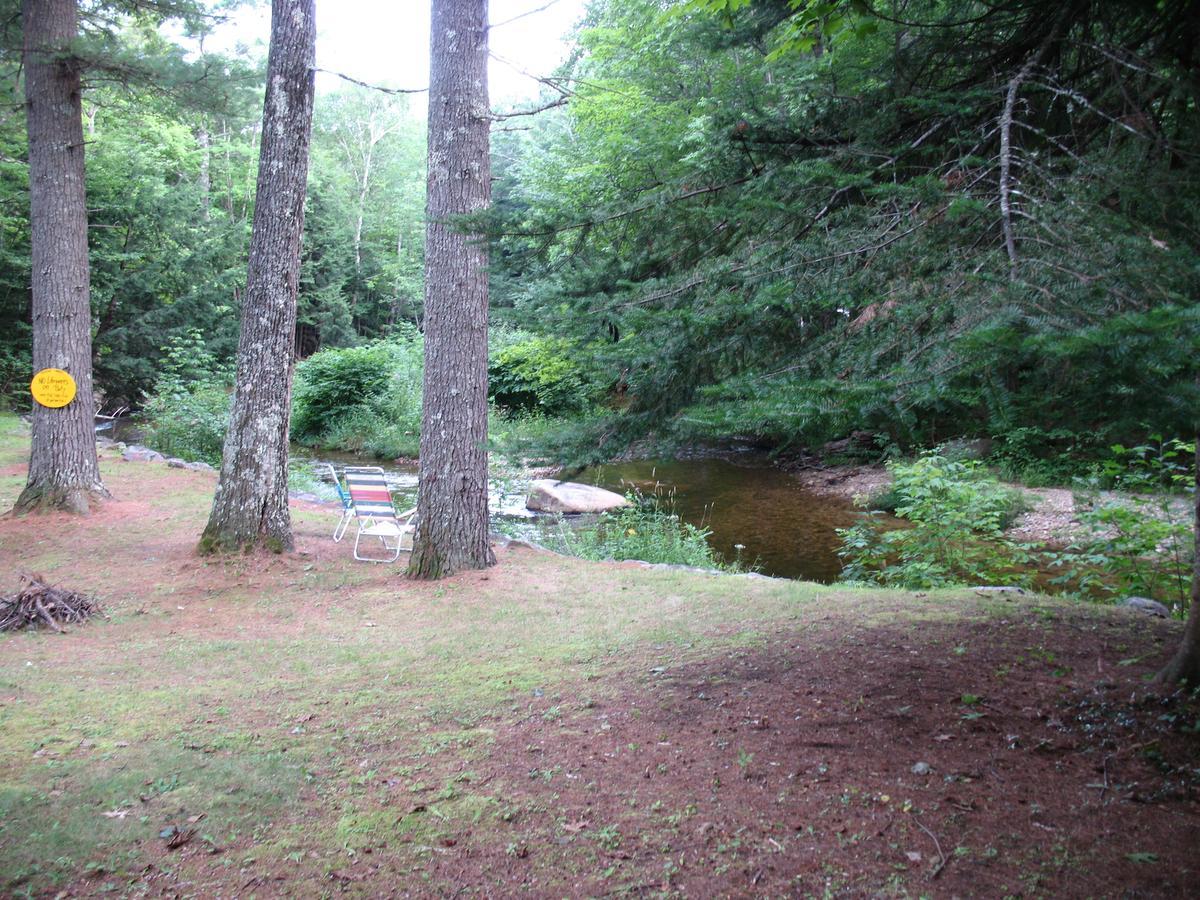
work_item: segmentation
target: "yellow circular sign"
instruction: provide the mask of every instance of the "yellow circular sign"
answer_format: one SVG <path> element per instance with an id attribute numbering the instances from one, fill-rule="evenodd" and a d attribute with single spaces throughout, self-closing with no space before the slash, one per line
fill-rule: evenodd
<path id="1" fill-rule="evenodd" d="M 64 370 L 53 368 L 47 368 L 36 373 L 31 381 L 30 388 L 35 401 L 46 407 L 53 408 L 60 408 L 65 406 L 73 400 L 76 394 L 76 383 L 70 374 Z"/>

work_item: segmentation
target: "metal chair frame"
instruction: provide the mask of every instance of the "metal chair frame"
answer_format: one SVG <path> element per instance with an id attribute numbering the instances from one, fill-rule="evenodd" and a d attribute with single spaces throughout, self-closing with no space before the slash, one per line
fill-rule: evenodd
<path id="1" fill-rule="evenodd" d="M 342 512 L 341 517 L 335 528 L 333 535 L 334 543 L 339 542 L 343 538 L 350 523 L 355 517 L 354 507 L 350 496 L 343 487 L 335 468 L 331 463 L 327 465 L 342 506 Z"/>
<path id="2" fill-rule="evenodd" d="M 397 514 L 388 490 L 383 471 L 380 467 L 347 467 L 344 471 L 357 523 L 357 527 L 353 555 L 356 560 L 374 562 L 394 562 L 404 550 L 412 551 L 415 526 L 410 520 L 416 512 L 416 508 Z M 359 550 L 363 536 L 378 538 L 386 556 L 363 555 Z"/>

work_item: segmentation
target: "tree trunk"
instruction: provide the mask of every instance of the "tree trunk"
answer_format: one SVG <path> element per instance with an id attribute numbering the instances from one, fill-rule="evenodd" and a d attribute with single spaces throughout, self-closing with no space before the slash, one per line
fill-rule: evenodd
<path id="1" fill-rule="evenodd" d="M 211 138 L 206 124 L 201 124 L 197 131 L 196 137 L 201 156 L 199 165 L 198 182 L 202 200 L 201 214 L 204 221 L 208 222 L 211 218 L 211 177 L 210 173 L 211 159 Z"/>
<path id="2" fill-rule="evenodd" d="M 1156 680 L 1167 683 L 1186 681 L 1190 688 L 1200 687 L 1200 432 L 1196 436 L 1194 514 L 1194 553 L 1189 615 L 1181 644 L 1172 660 L 1158 675 Z"/>
<path id="3" fill-rule="evenodd" d="M 77 0 L 23 0 L 22 11 L 30 189 L 32 318 L 33 322 L 32 362 L 35 373 L 45 368 L 63 369 L 73 377 L 78 390 L 72 403 L 54 410 L 34 403 L 31 450 L 27 484 L 16 503 L 15 510 L 60 509 L 87 514 L 90 500 L 109 497 L 101 479 L 95 445 L 89 270 L 84 174 L 84 146 L 79 65 L 69 54 L 71 42 L 77 37 Z"/>
<path id="4" fill-rule="evenodd" d="M 374 145 L 369 139 L 363 155 L 363 163 L 357 198 L 356 217 L 353 243 L 355 263 L 354 285 L 351 302 L 352 323 L 357 331 L 358 306 L 362 276 L 362 238 L 365 215 L 365 203 L 368 195 L 370 174 Z"/>
<path id="5" fill-rule="evenodd" d="M 288 448 L 296 307 L 314 90 L 315 44 L 314 0 L 273 0 L 262 144 L 238 352 L 237 383 L 219 482 L 207 526 L 201 540 L 201 552 L 247 550 L 261 546 L 279 552 L 293 547 L 288 497 Z"/>
<path id="6" fill-rule="evenodd" d="M 420 449 L 417 535 L 408 573 L 416 578 L 439 578 L 462 570 L 484 568 L 496 562 L 488 542 L 487 439 L 487 385 L 488 253 L 482 240 L 463 233 L 450 218 L 486 209 L 490 201 L 489 112 L 487 89 L 487 0 L 433 0 L 431 20 L 431 66 L 428 131 L 428 170 L 423 407 Z"/>

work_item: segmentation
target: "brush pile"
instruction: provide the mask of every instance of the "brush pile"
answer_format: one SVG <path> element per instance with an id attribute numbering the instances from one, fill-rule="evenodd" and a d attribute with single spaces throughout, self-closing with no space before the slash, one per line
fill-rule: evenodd
<path id="1" fill-rule="evenodd" d="M 60 633 L 65 631 L 64 625 L 81 623 L 102 611 L 98 601 L 86 595 L 47 584 L 40 575 L 21 575 L 23 586 L 16 594 L 9 596 L 0 596 L 0 631 L 10 631 L 48 627 Z"/>

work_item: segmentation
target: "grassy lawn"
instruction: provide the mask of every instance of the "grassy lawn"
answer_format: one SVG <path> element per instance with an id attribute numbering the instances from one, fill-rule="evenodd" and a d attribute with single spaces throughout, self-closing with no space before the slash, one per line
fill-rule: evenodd
<path id="1" fill-rule="evenodd" d="M 208 561 L 195 555 L 216 475 L 123 461 L 106 450 L 101 467 L 116 500 L 85 520 L 57 515 L 0 520 L 0 594 L 15 591 L 21 571 L 98 596 L 109 615 L 68 634 L 0 634 L 0 894 L 251 896 L 354 894 L 727 895 L 946 894 L 980 887 L 1026 897 L 1088 884 L 1168 894 L 1188 882 L 1197 824 L 1189 699 L 1125 702 L 1176 640 L 1176 626 L 1035 597 L 980 596 L 966 590 L 915 595 L 584 562 L 526 550 L 501 549 L 498 567 L 432 584 L 407 582 L 400 567 L 361 564 L 331 538 L 335 509 L 294 502 L 296 554 Z M 0 506 L 9 507 L 23 484 L 28 435 L 16 418 L 0 417 Z M 1129 799 L 1153 781 L 1176 791 Z M 1122 749 L 1149 738 L 1158 756 Z M 926 759 L 935 776 L 916 778 L 911 766 Z M 1125 828 L 1097 830 L 1101 813 Z M 1181 721 L 1152 726 L 1164 709 Z"/>

